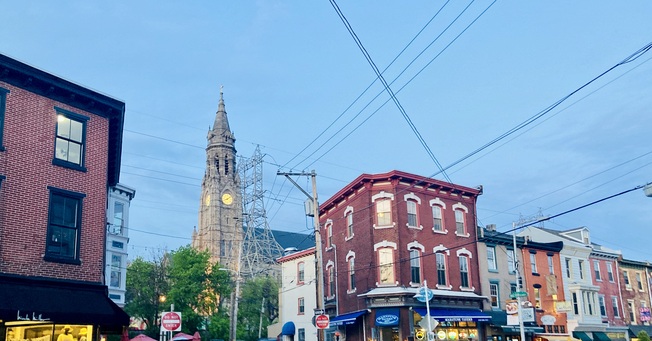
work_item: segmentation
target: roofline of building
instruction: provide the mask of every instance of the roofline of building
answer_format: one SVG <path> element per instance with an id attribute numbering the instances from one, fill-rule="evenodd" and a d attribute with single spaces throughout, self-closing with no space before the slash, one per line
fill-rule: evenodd
<path id="1" fill-rule="evenodd" d="M 347 197 L 349 195 L 354 193 L 361 187 L 368 183 L 383 181 L 398 180 L 404 182 L 410 182 L 415 186 L 420 186 L 428 188 L 436 188 L 448 191 L 459 193 L 463 195 L 472 196 L 476 197 L 482 194 L 482 185 L 477 188 L 472 188 L 451 183 L 424 176 L 409 173 L 397 170 L 393 170 L 387 173 L 371 174 L 363 173 L 328 199 L 320 207 L 320 211 L 323 212 L 328 209 L 333 205 Z"/>
<path id="2" fill-rule="evenodd" d="M 5 82 L 14 86 L 61 103 L 104 117 L 109 120 L 108 171 L 107 178 L 108 186 L 115 186 L 119 181 L 124 121 L 126 106 L 124 102 L 79 85 L 29 65 L 0 53 L 0 81 Z"/>
<path id="3" fill-rule="evenodd" d="M 281 263 L 304 257 L 308 255 L 316 253 L 315 252 L 315 247 L 299 251 L 296 252 L 282 257 L 277 258 L 277 263 Z"/>

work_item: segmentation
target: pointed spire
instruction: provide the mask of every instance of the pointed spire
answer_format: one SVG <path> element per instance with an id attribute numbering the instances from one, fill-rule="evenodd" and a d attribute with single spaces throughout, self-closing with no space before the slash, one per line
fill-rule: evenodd
<path id="1" fill-rule="evenodd" d="M 220 86 L 220 95 L 218 107 L 218 111 L 217 111 L 213 127 L 213 131 L 216 136 L 224 136 L 226 135 L 230 137 L 232 136 L 230 129 L 224 102 L 223 95 L 223 86 Z"/>

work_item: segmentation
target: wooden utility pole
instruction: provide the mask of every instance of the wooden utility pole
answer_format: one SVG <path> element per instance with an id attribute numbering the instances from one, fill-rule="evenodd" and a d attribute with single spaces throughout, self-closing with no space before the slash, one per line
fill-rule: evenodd
<path id="1" fill-rule="evenodd" d="M 319 216 L 319 207 L 316 183 L 316 173 L 313 169 L 310 174 L 305 172 L 297 173 L 287 173 L 277 172 L 277 175 L 283 175 L 301 191 L 312 201 L 312 214 L 305 213 L 313 216 L 315 239 L 315 262 L 316 284 L 316 310 L 324 312 L 324 296 L 323 292 L 324 284 L 323 270 L 322 253 L 322 246 L 320 230 Z M 311 195 L 298 185 L 290 176 L 311 176 L 312 182 L 312 195 Z M 325 338 L 324 329 L 318 329 L 318 341 L 323 341 Z"/>

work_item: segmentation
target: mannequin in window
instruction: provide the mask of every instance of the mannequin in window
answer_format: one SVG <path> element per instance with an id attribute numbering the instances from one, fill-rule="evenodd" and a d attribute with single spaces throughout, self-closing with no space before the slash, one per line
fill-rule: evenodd
<path id="1" fill-rule="evenodd" d="M 71 332 L 72 332 L 72 329 L 70 325 L 66 325 L 62 330 L 62 333 L 58 336 L 57 341 L 75 341 Z"/>
<path id="2" fill-rule="evenodd" d="M 81 329 L 78 336 L 78 340 L 81 341 L 87 341 L 87 329 L 85 328 L 81 328 Z"/>

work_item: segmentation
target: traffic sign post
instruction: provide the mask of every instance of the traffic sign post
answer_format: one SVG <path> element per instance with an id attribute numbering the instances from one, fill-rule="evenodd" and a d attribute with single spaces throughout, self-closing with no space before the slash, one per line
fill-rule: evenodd
<path id="1" fill-rule="evenodd" d="M 328 315 L 322 314 L 321 315 L 317 315 L 315 319 L 315 326 L 319 329 L 326 329 L 329 327 L 330 321 Z"/>
<path id="2" fill-rule="evenodd" d="M 163 312 L 161 320 L 161 329 L 165 331 L 180 331 L 182 322 L 181 313 L 172 311 L 173 312 Z"/>

